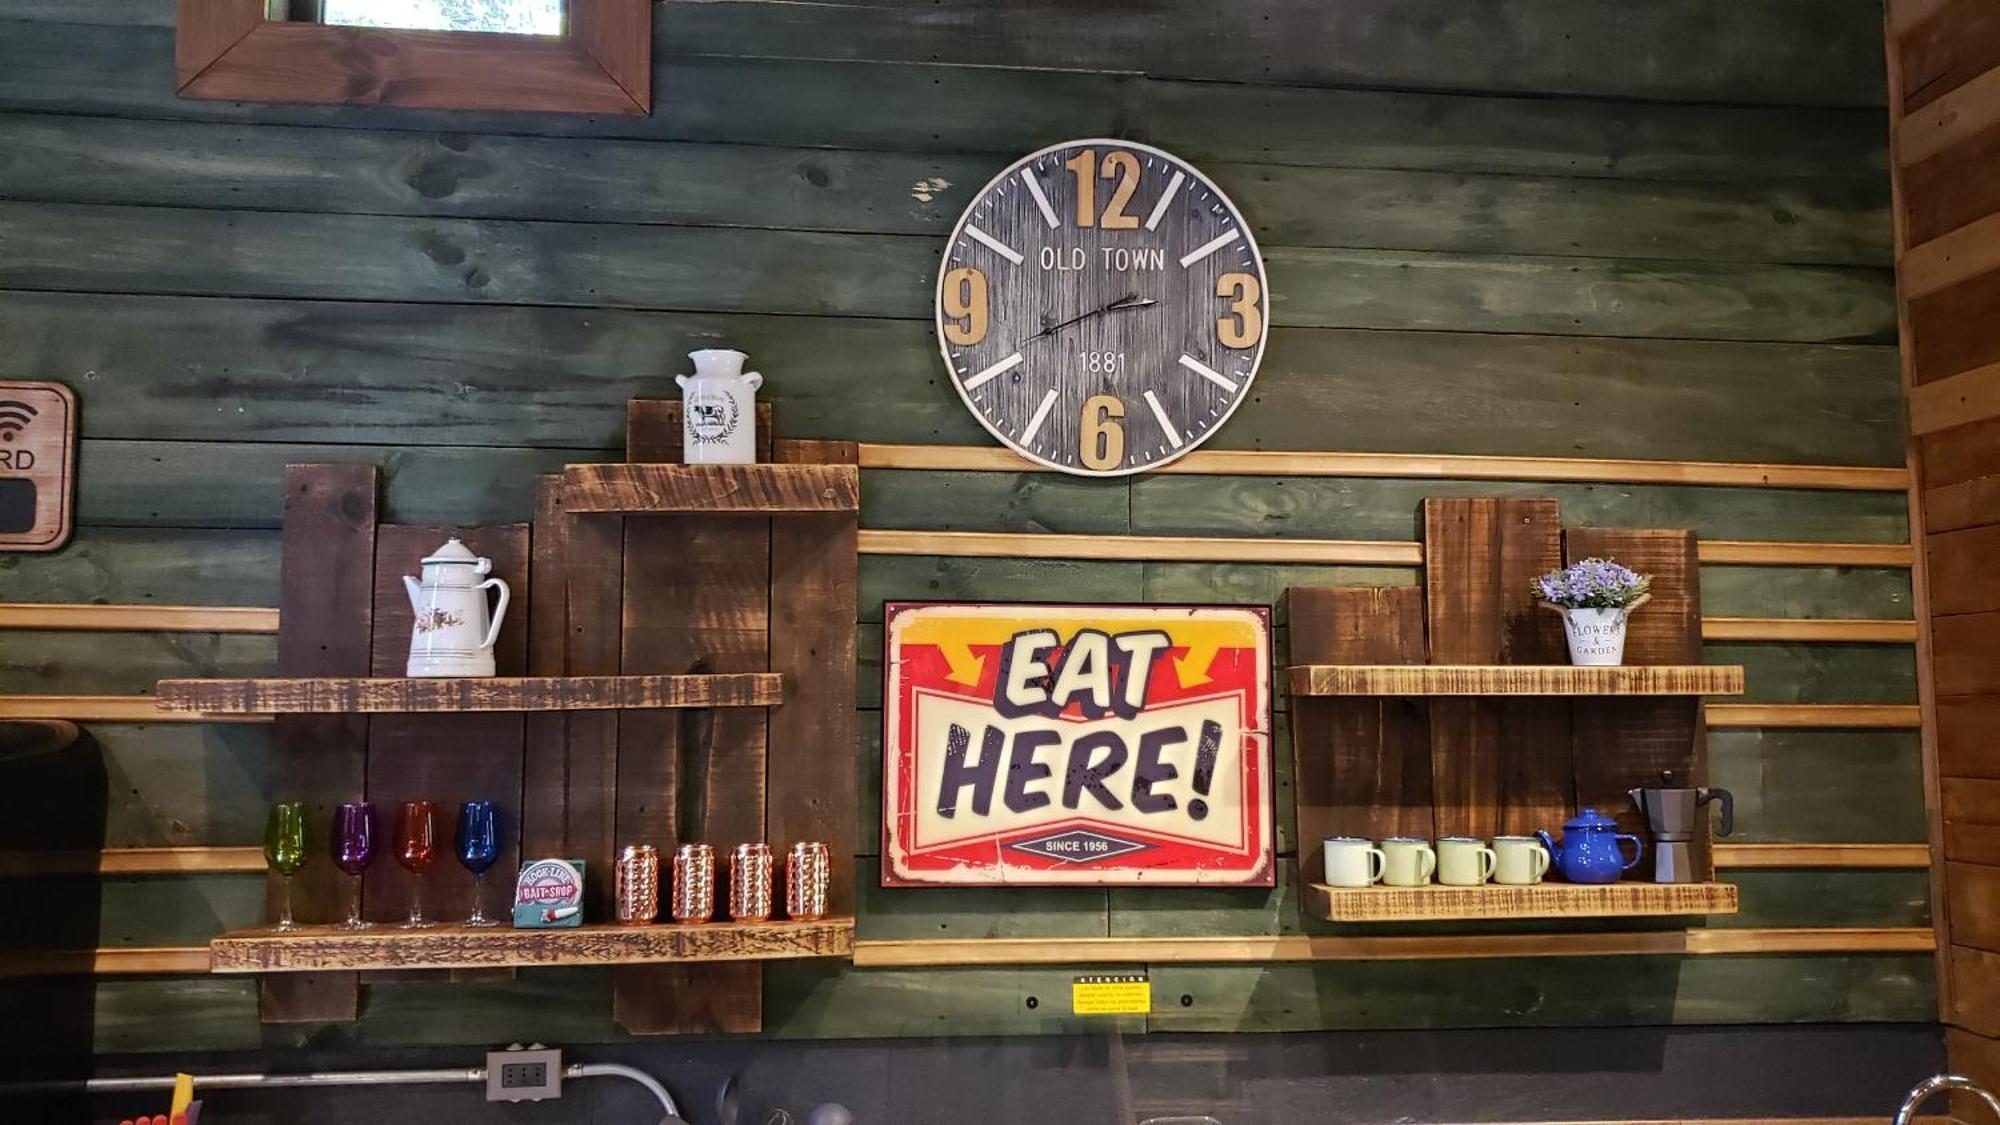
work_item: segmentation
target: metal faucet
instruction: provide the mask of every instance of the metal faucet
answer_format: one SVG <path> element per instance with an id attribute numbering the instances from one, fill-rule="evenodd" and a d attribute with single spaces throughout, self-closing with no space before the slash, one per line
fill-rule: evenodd
<path id="1" fill-rule="evenodd" d="M 1901 1105 L 1894 1119 L 1895 1125 L 1909 1125 L 1918 1109 L 1939 1092 L 1949 1090 L 1959 1090 L 1974 1094 L 1983 1100 L 1996 1117 L 2000 1117 L 2000 1097 L 1964 1076 L 1946 1073 L 1925 1079 L 1912 1089 Z"/>

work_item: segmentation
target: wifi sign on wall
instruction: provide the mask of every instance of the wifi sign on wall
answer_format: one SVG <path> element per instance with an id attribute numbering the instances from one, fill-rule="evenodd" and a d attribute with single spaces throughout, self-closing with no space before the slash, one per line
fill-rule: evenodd
<path id="1" fill-rule="evenodd" d="M 0 551 L 32 552 L 51 551 L 62 547 L 71 535 L 77 410 L 73 393 L 64 385 L 48 382 L 0 382 Z"/>

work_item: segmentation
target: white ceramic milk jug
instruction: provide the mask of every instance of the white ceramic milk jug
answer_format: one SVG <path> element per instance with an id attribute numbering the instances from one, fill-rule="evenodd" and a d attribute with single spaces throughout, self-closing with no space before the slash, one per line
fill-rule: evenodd
<path id="1" fill-rule="evenodd" d="M 755 395 L 763 380 L 759 373 L 741 371 L 748 355 L 729 349 L 705 349 L 689 353 L 695 367 L 694 376 L 676 376 L 676 381 L 683 391 L 684 461 L 689 464 L 748 464 L 756 461 L 756 422 Z"/>
<path id="2" fill-rule="evenodd" d="M 495 675 L 494 647 L 511 595 L 505 580 L 490 576 L 492 560 L 474 555 L 458 538 L 452 538 L 432 555 L 422 560 L 422 579 L 403 576 L 415 616 L 407 672 L 409 677 L 489 677 Z M 498 588 L 498 603 L 489 611 L 487 589 Z"/>

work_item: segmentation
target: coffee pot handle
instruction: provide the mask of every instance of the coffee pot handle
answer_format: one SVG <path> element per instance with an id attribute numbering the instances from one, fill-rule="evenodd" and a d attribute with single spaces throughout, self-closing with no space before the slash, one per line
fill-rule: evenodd
<path id="1" fill-rule="evenodd" d="M 1721 823 L 1717 831 L 1718 835 L 1727 836 L 1733 833 L 1734 811 L 1733 795 L 1729 790 L 1719 787 L 1708 787 L 1699 791 L 1699 799 L 1704 802 L 1714 800 L 1721 802 Z"/>
<path id="2" fill-rule="evenodd" d="M 482 582 L 478 588 L 483 591 L 489 588 L 498 588 L 499 597 L 492 614 L 489 631 L 479 647 L 484 650 L 492 650 L 496 644 L 498 635 L 501 630 L 510 601 L 510 588 L 504 580 L 494 577 Z"/>

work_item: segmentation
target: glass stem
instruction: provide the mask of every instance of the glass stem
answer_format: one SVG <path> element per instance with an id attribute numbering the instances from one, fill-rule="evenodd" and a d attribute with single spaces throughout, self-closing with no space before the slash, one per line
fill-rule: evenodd
<path id="1" fill-rule="evenodd" d="M 351 876 L 351 889 L 348 922 L 349 926 L 357 926 L 361 920 L 361 901 L 362 879 L 359 875 Z"/>
<path id="2" fill-rule="evenodd" d="M 409 920 L 413 925 L 423 922 L 423 881 L 420 875 L 415 881 L 412 893 L 410 915 Z"/>
<path id="3" fill-rule="evenodd" d="M 483 902 L 484 896 L 483 890 L 484 878 L 484 872 L 474 874 L 474 886 L 472 898 L 472 908 L 467 922 L 476 924 L 484 922 Z"/>
<path id="4" fill-rule="evenodd" d="M 280 926 L 289 928 L 294 925 L 293 902 L 292 890 L 293 886 L 293 878 L 291 874 L 287 873 L 281 876 L 281 907 Z"/>

